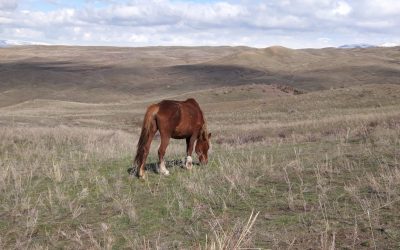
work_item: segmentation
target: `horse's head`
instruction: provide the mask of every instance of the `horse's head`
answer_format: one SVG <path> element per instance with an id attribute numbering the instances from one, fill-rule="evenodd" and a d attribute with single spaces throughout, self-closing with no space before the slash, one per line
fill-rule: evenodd
<path id="1" fill-rule="evenodd" d="M 201 164 L 207 164 L 208 162 L 208 151 L 211 145 L 211 140 L 210 142 L 211 134 L 212 133 L 207 133 L 206 131 L 202 131 L 202 132 L 197 141 L 196 144 L 195 150 L 198 156 L 199 160 Z"/>

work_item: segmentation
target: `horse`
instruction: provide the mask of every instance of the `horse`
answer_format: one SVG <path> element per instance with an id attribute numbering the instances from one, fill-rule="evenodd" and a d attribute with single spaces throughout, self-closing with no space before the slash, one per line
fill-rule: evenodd
<path id="1" fill-rule="evenodd" d="M 137 150 L 133 165 L 136 165 L 136 174 L 138 178 L 144 178 L 145 163 L 147 158 L 152 140 L 158 130 L 160 134 L 161 142 L 158 151 L 159 163 L 159 173 L 168 176 L 169 172 L 165 167 L 164 157 L 170 138 L 177 139 L 186 139 L 186 149 L 185 168 L 189 170 L 192 169 L 192 154 L 195 142 L 195 151 L 198 156 L 200 162 L 203 166 L 208 163 L 208 151 L 211 144 L 210 139 L 212 133 L 208 133 L 206 121 L 203 112 L 195 99 L 191 98 L 184 101 L 164 100 L 156 104 L 153 104 L 148 107 L 144 117 L 143 123 L 139 140 L 137 144 Z"/>

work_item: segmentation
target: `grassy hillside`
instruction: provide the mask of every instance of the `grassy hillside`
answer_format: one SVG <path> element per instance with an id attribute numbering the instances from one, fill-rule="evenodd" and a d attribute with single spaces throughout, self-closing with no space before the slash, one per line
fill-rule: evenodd
<path id="1" fill-rule="evenodd" d="M 159 47 L 137 48 L 43 46 L 21 46 L 23 47 L 0 48 L 0 106 L 5 106 L 39 98 L 44 99 L 98 103 L 122 102 L 134 100 L 144 101 L 150 98 L 158 98 L 162 95 L 170 95 L 219 87 L 240 86 L 246 84 L 274 84 L 287 85 L 307 91 L 311 91 L 370 84 L 398 84 L 400 75 L 400 48 L 338 49 L 331 48 L 294 50 L 278 46 L 261 49 L 242 47 Z"/>
<path id="2" fill-rule="evenodd" d="M 191 248 L 207 249 L 262 248 L 329 249 L 333 248 L 370 249 L 399 249 L 400 235 L 398 229 L 400 218 L 400 85 L 378 84 L 311 92 L 299 96 L 284 92 L 275 86 L 251 85 L 221 86 L 190 92 L 152 92 L 152 96 L 107 103 L 84 103 L 61 100 L 36 99 L 0 108 L 0 248 L 65 248 L 69 249 L 126 248 L 144 249 Z M 145 108 L 150 103 L 166 97 L 183 100 L 190 96 L 197 99 L 205 112 L 210 130 L 213 134 L 213 149 L 208 166 L 196 166 L 190 172 L 181 168 L 180 160 L 184 155 L 184 141 L 173 140 L 166 154 L 171 176 L 165 177 L 154 173 L 158 138 L 154 141 L 148 162 L 147 181 L 141 181 L 128 175 Z"/>

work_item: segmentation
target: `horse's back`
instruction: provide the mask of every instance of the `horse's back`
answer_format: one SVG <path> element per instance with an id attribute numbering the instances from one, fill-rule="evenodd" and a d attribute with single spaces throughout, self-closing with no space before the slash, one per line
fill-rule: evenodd
<path id="1" fill-rule="evenodd" d="M 197 102 L 194 98 L 189 98 L 183 102 L 188 103 L 192 103 L 197 105 L 198 107 L 199 105 Z"/>
<path id="2" fill-rule="evenodd" d="M 179 101 L 169 100 L 162 100 L 161 102 L 157 104 L 159 108 L 156 118 L 157 119 L 159 123 L 168 124 L 171 126 L 177 126 L 179 123 L 181 119 L 181 112 L 180 105 Z"/>
<path id="3" fill-rule="evenodd" d="M 182 110 L 183 109 L 188 109 L 192 111 L 202 112 L 198 103 L 194 98 L 188 98 L 188 99 L 184 101 L 168 100 L 163 100 L 157 105 L 163 110 L 167 110 L 175 112 L 178 109 Z"/>
<path id="4" fill-rule="evenodd" d="M 191 98 L 184 101 L 164 100 L 158 103 L 159 109 L 157 116 L 159 126 L 165 128 L 166 130 L 170 130 L 173 138 L 183 138 L 190 137 L 190 135 L 199 130 L 202 126 L 204 122 L 203 114 L 201 110 L 199 105 L 195 99 Z"/>
<path id="5" fill-rule="evenodd" d="M 184 101 L 170 100 L 166 99 L 168 100 L 162 100 L 162 101 L 158 103 L 158 105 L 162 105 L 167 106 L 181 104 L 187 103 L 191 103 L 196 105 L 199 106 L 198 102 L 193 98 L 189 98 Z"/>

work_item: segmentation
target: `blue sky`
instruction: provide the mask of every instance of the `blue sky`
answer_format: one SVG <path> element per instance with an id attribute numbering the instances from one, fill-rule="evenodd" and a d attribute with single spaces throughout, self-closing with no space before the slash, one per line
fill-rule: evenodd
<path id="1" fill-rule="evenodd" d="M 278 45 L 294 48 L 323 47 L 338 46 L 343 44 L 366 43 L 377 45 L 395 45 L 400 43 L 400 0 L 271 0 L 267 1 L 253 0 L 218 1 L 214 0 L 132 0 L 128 1 L 106 0 L 0 0 L 0 40 L 12 40 L 31 41 L 52 44 L 81 45 L 140 46 L 165 45 L 184 45 L 188 46 L 207 45 L 243 45 L 255 47 L 263 47 Z"/>

